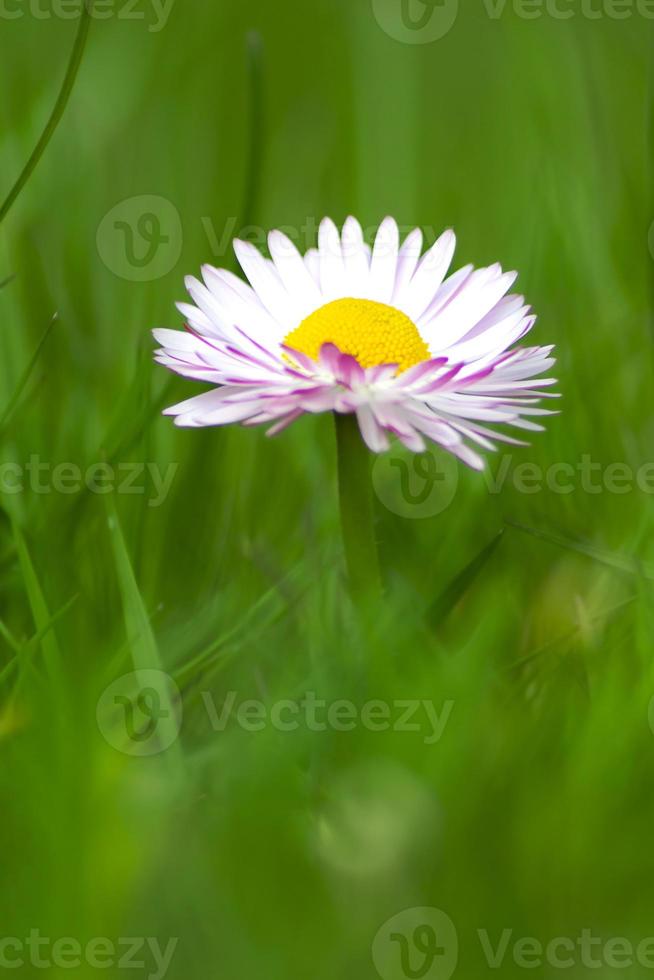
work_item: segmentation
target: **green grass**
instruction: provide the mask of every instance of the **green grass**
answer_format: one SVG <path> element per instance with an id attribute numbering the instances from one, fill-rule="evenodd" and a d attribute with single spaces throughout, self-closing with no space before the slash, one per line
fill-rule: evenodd
<path id="1" fill-rule="evenodd" d="M 369 980 L 373 939 L 385 921 L 408 907 L 435 906 L 452 917 L 461 945 L 457 978 L 524 976 L 509 952 L 501 970 L 490 970 L 476 934 L 575 938 L 584 930 L 637 942 L 654 934 L 651 897 L 654 743 L 647 710 L 654 691 L 654 492 L 589 492 L 577 472 L 572 493 L 521 492 L 519 464 L 601 464 L 626 463 L 634 473 L 654 459 L 652 316 L 650 70 L 652 24 L 642 19 L 523 20 L 509 9 L 494 21 L 481 3 L 464 5 L 450 34 L 431 45 L 405 45 L 382 32 L 367 0 L 245 1 L 239 4 L 176 3 L 164 30 L 116 17 L 93 22 L 74 90 L 56 131 L 0 228 L 0 418 L 3 488 L 0 498 L 0 831 L 3 873 L 0 937 L 135 937 L 180 938 L 167 975 L 175 980 Z M 348 599 L 340 539 L 333 425 L 328 417 L 305 418 L 274 441 L 251 429 L 178 431 L 160 408 L 202 389 L 151 364 L 150 327 L 181 324 L 173 305 L 203 261 L 232 265 L 231 251 L 216 244 L 248 225 L 301 227 L 330 213 L 339 223 L 352 211 L 369 227 L 391 212 L 402 225 L 457 229 L 457 264 L 498 262 L 520 270 L 520 287 L 540 315 L 534 339 L 557 345 L 562 411 L 528 447 L 488 461 L 501 486 L 491 493 L 483 476 L 461 469 L 450 506 L 421 520 L 397 495 L 398 467 L 378 472 L 401 514 L 374 500 L 386 599 L 357 618 Z M 9 194 L 45 127 L 62 85 L 78 24 L 26 15 L 0 24 L 0 202 Z M 427 699 L 445 723 L 440 740 L 425 744 L 429 731 L 315 731 L 245 730 L 232 717 L 221 732 L 211 726 L 231 693 L 272 706 L 313 692 L 326 702 Z M 95 237 L 107 212 L 140 194 L 164 197 L 181 216 L 180 258 L 154 281 L 123 278 L 101 259 Z M 116 680 L 136 670 L 166 671 L 182 693 L 182 736 L 158 756 L 120 751 L 120 714 L 104 714 L 102 695 Z M 58 464 L 112 467 L 122 481 L 128 464 L 151 467 L 136 481 L 146 492 L 102 494 L 51 478 Z M 173 688 L 156 673 L 152 684 L 169 735 L 178 717 Z M 647 967 L 587 969 L 581 964 L 566 975 L 648 977 Z M 53 976 L 124 976 L 118 967 L 100 971 L 51 968 Z M 152 471 L 174 476 L 158 507 Z M 26 468 L 34 457 L 51 468 L 38 487 Z M 126 268 L 117 239 L 109 261 Z M 260 96 L 252 125 L 252 76 Z M 559 975 L 544 965 L 533 977 Z"/>

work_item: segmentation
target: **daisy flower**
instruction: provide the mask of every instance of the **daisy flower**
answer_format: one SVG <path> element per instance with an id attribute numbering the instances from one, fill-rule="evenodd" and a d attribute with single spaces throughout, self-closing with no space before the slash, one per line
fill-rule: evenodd
<path id="1" fill-rule="evenodd" d="M 249 285 L 230 272 L 207 265 L 202 268 L 203 282 L 190 276 L 185 282 L 193 304 L 177 304 L 188 325 L 186 331 L 156 329 L 157 361 L 181 375 L 216 386 L 166 410 L 180 426 L 248 425 L 269 424 L 268 434 L 277 433 L 306 413 L 332 412 L 355 415 L 362 438 L 375 454 L 388 449 L 390 435 L 418 454 L 431 440 L 476 470 L 484 467 L 477 449 L 494 450 L 496 440 L 518 444 L 520 440 L 490 427 L 500 424 L 527 431 L 543 429 L 534 419 L 550 413 L 537 404 L 556 379 L 541 376 L 553 365 L 552 347 L 514 347 L 531 329 L 536 319 L 520 295 L 507 295 L 518 276 L 495 265 L 475 270 L 470 264 L 447 276 L 456 246 L 453 231 L 446 231 L 423 256 L 421 230 L 413 230 L 401 244 L 397 223 L 390 217 L 381 223 L 372 249 L 365 243 L 360 224 L 350 216 L 340 233 L 330 218 L 320 224 L 318 247 L 302 256 L 287 236 L 273 230 L 268 237 L 270 260 L 262 256 L 252 244 L 237 240 L 233 246 Z"/>

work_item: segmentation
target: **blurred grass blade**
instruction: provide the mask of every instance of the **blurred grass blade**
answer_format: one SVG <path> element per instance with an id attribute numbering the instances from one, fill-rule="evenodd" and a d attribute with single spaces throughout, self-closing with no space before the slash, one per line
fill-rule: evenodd
<path id="1" fill-rule="evenodd" d="M 11 283 L 15 278 L 15 274 L 11 274 L 1 281 L 0 279 L 0 289 L 1 289 L 5 287 Z"/>
<path id="2" fill-rule="evenodd" d="M 20 649 L 20 644 L 13 635 L 4 622 L 0 619 L 0 635 L 11 649 L 14 653 L 18 653 Z"/>
<path id="3" fill-rule="evenodd" d="M 25 388 L 38 361 L 40 355 L 54 325 L 59 315 L 55 314 L 46 328 L 39 341 L 32 357 L 24 370 L 12 395 L 4 411 L 0 417 L 0 436 L 2 435 L 13 413 L 19 402 Z"/>
<path id="4" fill-rule="evenodd" d="M 578 553 L 590 558 L 615 570 L 638 576 L 643 576 L 649 579 L 654 579 L 654 566 L 650 563 L 645 563 L 598 548 L 587 542 L 571 539 L 559 534 L 534 528 L 510 521 L 505 521 L 506 525 L 536 538 Z"/>
<path id="5" fill-rule="evenodd" d="M 149 617 L 137 583 L 114 503 L 111 497 L 107 497 L 107 504 L 111 540 L 119 587 L 122 600 L 124 620 L 127 634 L 131 639 L 131 654 L 135 670 L 157 671 L 165 673 L 151 626 Z M 169 688 L 164 677 L 153 676 L 150 685 L 156 689 L 163 710 L 159 721 L 165 742 L 171 744 L 164 756 L 171 762 L 176 775 L 182 775 L 182 757 L 180 745 L 177 738 L 176 709 L 171 700 Z M 169 740 L 166 734 L 174 728 Z"/>
<path id="6" fill-rule="evenodd" d="M 62 117 L 71 94 L 83 56 L 91 20 L 91 14 L 94 0 L 84 0 L 79 27 L 67 69 L 60 92 L 51 115 L 37 144 L 20 175 L 0 208 L 0 224 L 3 221 L 36 167 L 56 129 Z"/>
<path id="7" fill-rule="evenodd" d="M 253 31 L 247 35 L 247 54 L 250 95 L 250 116 L 248 157 L 242 217 L 244 227 L 248 227 L 255 222 L 258 208 L 262 162 L 264 147 L 264 119 L 263 96 L 264 92 L 263 49 L 263 41 L 259 32 Z"/>
<path id="8" fill-rule="evenodd" d="M 23 580 L 36 628 L 41 637 L 40 642 L 46 667 L 50 675 L 54 676 L 61 666 L 62 658 L 55 632 L 51 627 L 53 618 L 49 611 L 41 586 L 32 562 L 26 543 L 18 526 L 14 521 L 13 526 L 13 534 Z"/>
<path id="9" fill-rule="evenodd" d="M 467 592 L 474 581 L 490 559 L 503 536 L 503 528 L 484 548 L 448 585 L 427 610 L 427 622 L 433 628 L 437 628 L 441 624 Z"/>
<path id="10" fill-rule="evenodd" d="M 202 673 L 213 666 L 218 658 L 224 656 L 224 665 L 229 661 L 231 652 L 238 648 L 239 643 L 253 642 L 259 639 L 262 633 L 290 611 L 291 604 L 299 600 L 301 593 L 296 594 L 295 590 L 303 583 L 308 588 L 304 579 L 305 571 L 303 566 L 299 566 L 280 582 L 270 588 L 253 604 L 244 617 L 227 631 L 214 640 L 189 661 L 177 667 L 175 671 L 175 680 L 181 686 L 188 686 Z M 293 594 L 291 599 L 285 594 L 287 585 L 293 585 Z"/>
<path id="11" fill-rule="evenodd" d="M 43 627 L 21 647 L 15 650 L 16 655 L 0 672 L 0 685 L 4 682 L 15 667 L 20 666 L 24 668 L 29 664 L 33 652 L 54 626 L 72 607 L 80 595 L 75 595 L 57 611 Z M 0 633 L 8 640 L 6 628 L 0 622 Z"/>

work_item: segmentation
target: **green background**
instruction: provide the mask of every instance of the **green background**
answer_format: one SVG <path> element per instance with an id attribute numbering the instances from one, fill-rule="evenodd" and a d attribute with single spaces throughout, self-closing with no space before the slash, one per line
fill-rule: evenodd
<path id="1" fill-rule="evenodd" d="M 370 951 L 377 931 L 402 909 L 430 906 L 448 913 L 460 937 L 457 978 L 524 975 L 509 951 L 499 972 L 485 961 L 476 930 L 549 939 L 593 934 L 637 942 L 652 935 L 654 737 L 647 714 L 654 691 L 654 507 L 652 345 L 650 67 L 654 23 L 638 12 L 570 4 L 568 20 L 465 0 L 449 33 L 432 43 L 410 44 L 388 35 L 367 0 L 242 0 L 237 4 L 177 0 L 161 30 L 146 0 L 128 18 L 120 5 L 93 23 L 76 85 L 59 128 L 0 231 L 0 297 L 0 404 L 3 476 L 0 523 L 0 822 L 3 936 L 92 937 L 180 937 L 168 976 L 180 980 L 366 980 L 377 976 Z M 400 467 L 376 464 L 376 520 L 386 586 L 385 602 L 361 618 L 353 615 L 345 586 L 336 497 L 333 427 L 329 416 L 307 417 L 275 440 L 242 428 L 178 431 L 159 409 L 203 389 L 151 364 L 151 327 L 182 325 L 173 303 L 203 262 L 233 266 L 229 238 L 277 226 L 291 227 L 304 248 L 323 214 L 342 222 L 352 212 L 369 228 L 390 213 L 406 228 L 422 224 L 430 241 L 449 225 L 458 233 L 457 265 L 500 263 L 520 271 L 519 287 L 539 315 L 533 341 L 556 344 L 562 408 L 528 449 L 513 449 L 488 461 L 501 486 L 451 466 L 420 515 L 399 490 Z M 53 107 L 78 28 L 47 5 L 7 0 L 0 18 L 0 200 L 10 191 Z M 279 699 L 384 700 L 424 699 L 451 710 L 439 741 L 425 744 L 426 731 L 326 730 L 248 731 L 233 718 L 216 732 L 206 702 L 220 710 L 230 691 L 271 708 Z M 182 691 L 182 736 L 161 754 L 143 756 L 106 707 L 108 685 L 134 670 L 166 670 Z M 86 469 L 100 463 L 173 468 L 172 486 L 161 502 L 145 473 L 135 481 L 142 492 L 101 494 L 52 483 L 58 463 Z M 578 954 L 569 976 L 651 976 L 648 967 L 586 969 Z M 162 222 L 152 265 L 138 230 L 144 213 Z M 569 493 L 547 487 L 548 466 L 573 466 Z M 125 976 L 86 966 L 52 969 L 52 976 Z M 544 476 L 525 492 L 517 466 L 533 462 Z M 615 488 L 607 467 L 628 465 L 633 478 Z M 132 225 L 137 261 L 129 261 L 126 232 L 114 220 Z M 55 311 L 56 320 L 27 378 L 26 369 Z M 40 490 L 26 468 L 35 456 L 43 465 Z M 528 971 L 536 978 L 563 971 L 544 964 Z"/>

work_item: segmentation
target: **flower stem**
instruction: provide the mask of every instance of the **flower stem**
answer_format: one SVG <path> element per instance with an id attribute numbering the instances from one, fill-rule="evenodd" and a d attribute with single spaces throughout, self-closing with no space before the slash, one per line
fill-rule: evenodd
<path id="1" fill-rule="evenodd" d="M 377 547 L 374 532 L 369 453 L 361 437 L 355 415 L 335 413 L 337 452 L 339 501 L 344 548 L 351 591 L 355 602 L 381 596 L 381 579 Z"/>

